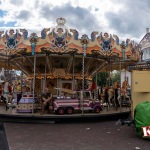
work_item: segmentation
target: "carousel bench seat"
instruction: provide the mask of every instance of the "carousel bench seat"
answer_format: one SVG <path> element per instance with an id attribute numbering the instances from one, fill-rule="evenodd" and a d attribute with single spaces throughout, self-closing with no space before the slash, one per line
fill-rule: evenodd
<path id="1" fill-rule="evenodd" d="M 16 112 L 20 113 L 18 112 L 25 113 L 29 113 L 34 112 L 32 111 L 38 108 L 37 103 L 38 105 L 38 98 L 36 94 L 34 98 L 33 94 L 23 94 L 21 98 L 16 106 Z"/>
<path id="2" fill-rule="evenodd" d="M 56 98 L 58 99 L 71 99 L 71 97 L 60 96 L 58 97 Z"/>
<path id="3" fill-rule="evenodd" d="M 24 94 L 23 93 L 22 98 L 33 98 L 33 96 L 33 94 Z M 34 96 L 36 99 L 37 97 L 37 95 Z"/>

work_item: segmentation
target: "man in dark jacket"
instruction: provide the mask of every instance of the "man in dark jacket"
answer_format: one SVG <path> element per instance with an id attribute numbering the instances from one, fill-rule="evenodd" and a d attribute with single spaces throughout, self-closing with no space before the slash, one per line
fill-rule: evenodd
<path id="1" fill-rule="evenodd" d="M 47 87 L 45 87 L 44 92 L 41 96 L 42 102 L 42 109 L 41 114 L 44 114 L 44 111 L 47 105 L 48 106 L 50 110 L 52 106 L 52 95 L 49 91 Z"/>

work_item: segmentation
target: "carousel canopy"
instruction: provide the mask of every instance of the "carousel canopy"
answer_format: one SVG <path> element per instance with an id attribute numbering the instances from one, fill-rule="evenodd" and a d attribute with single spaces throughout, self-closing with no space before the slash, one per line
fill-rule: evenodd
<path id="1" fill-rule="evenodd" d="M 113 69 L 119 69 L 119 61 L 127 65 L 138 61 L 140 57 L 140 54 L 138 45 L 128 39 L 120 44 L 118 35 L 110 35 L 107 33 L 100 33 L 100 34 L 96 31 L 91 31 L 91 37 L 88 37 L 85 33 L 80 39 L 79 32 L 75 29 L 69 29 L 65 26 L 66 20 L 62 17 L 56 19 L 57 25 L 53 28 L 44 28 L 41 32 L 40 30 L 41 35 L 39 36 L 35 33 L 31 33 L 29 36 L 28 30 L 24 29 L 12 29 L 5 31 L 0 31 L 0 54 L 1 62 L 0 67 L 17 69 L 22 71 L 28 76 L 33 76 L 35 66 L 35 73 L 37 78 L 43 78 L 46 73 L 48 78 L 70 78 L 74 75 L 75 78 L 82 78 L 82 69 L 84 68 L 85 78 L 91 78 L 96 72 L 103 71 Z M 83 65 L 83 57 L 84 58 L 84 67 Z"/>

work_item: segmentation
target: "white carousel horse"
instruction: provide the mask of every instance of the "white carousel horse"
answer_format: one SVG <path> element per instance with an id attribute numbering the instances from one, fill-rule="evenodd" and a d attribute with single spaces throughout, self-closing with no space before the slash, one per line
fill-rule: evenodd
<path id="1" fill-rule="evenodd" d="M 117 105 L 115 100 L 116 98 L 114 97 L 116 97 L 115 93 L 115 89 L 113 88 L 109 88 L 108 91 L 108 107 L 109 109 L 112 104 L 116 109 Z"/>
<path id="2" fill-rule="evenodd" d="M 105 91 L 106 89 L 105 94 L 105 100 L 107 104 L 108 110 L 110 108 L 111 104 L 116 108 L 116 111 L 119 104 L 119 100 L 118 99 L 119 95 L 119 91 L 117 83 L 118 82 L 114 83 L 113 87 L 106 87 Z"/>
<path id="3" fill-rule="evenodd" d="M 10 87 L 9 82 L 6 81 L 4 84 L 3 91 L 3 97 L 6 98 L 6 99 L 7 104 L 10 99 L 11 90 Z"/>
<path id="4" fill-rule="evenodd" d="M 107 105 L 108 108 L 110 108 L 111 104 L 111 99 L 113 98 L 114 94 L 114 89 L 109 87 L 105 87 L 105 92 L 104 90 L 105 95 L 104 93 L 105 97 L 105 101 Z"/>
<path id="5" fill-rule="evenodd" d="M 109 88 L 108 91 L 108 99 L 109 105 L 111 102 L 112 97 L 113 99 L 114 93 L 114 89 L 113 88 Z"/>
<path id="6" fill-rule="evenodd" d="M 9 86 L 9 82 L 4 82 L 3 91 L 3 102 L 5 103 L 6 109 L 6 110 L 10 108 L 14 109 L 15 107 L 14 102 L 12 101 L 12 97 L 11 93 L 12 95 L 12 90 L 10 84 Z"/>

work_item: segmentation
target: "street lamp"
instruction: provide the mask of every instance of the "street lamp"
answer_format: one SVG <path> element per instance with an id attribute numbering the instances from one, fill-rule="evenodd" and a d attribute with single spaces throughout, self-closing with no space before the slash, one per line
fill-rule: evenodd
<path id="1" fill-rule="evenodd" d="M 81 42 L 83 50 L 82 64 L 82 98 L 81 96 L 82 100 L 82 114 L 84 114 L 84 101 L 83 97 L 84 89 L 84 58 L 86 57 L 86 53 L 87 45 L 89 41 L 89 39 L 87 35 L 85 33 L 83 36 L 82 34 L 81 41 Z"/>

